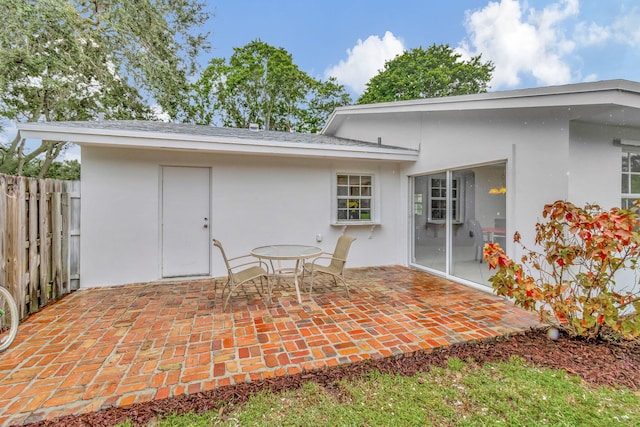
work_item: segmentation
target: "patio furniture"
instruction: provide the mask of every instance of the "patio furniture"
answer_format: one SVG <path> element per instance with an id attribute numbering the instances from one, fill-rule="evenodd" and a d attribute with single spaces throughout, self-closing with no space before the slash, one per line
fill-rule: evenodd
<path id="1" fill-rule="evenodd" d="M 271 245 L 254 248 L 251 252 L 252 255 L 261 259 L 269 259 L 275 277 L 279 284 L 282 277 L 293 277 L 298 301 L 302 305 L 302 301 L 299 289 L 298 276 L 303 273 L 301 263 L 304 259 L 316 257 L 322 253 L 322 249 L 314 246 L 289 244 L 280 244 L 276 245 Z M 282 267 L 281 262 L 286 260 L 295 261 L 295 266 L 291 268 Z M 270 282 L 268 287 L 269 299 L 269 303 L 271 303 L 271 286 Z M 277 261 L 277 267 L 274 267 L 273 261 Z"/>
<path id="2" fill-rule="evenodd" d="M 470 218 L 469 223 L 471 236 L 474 242 L 474 260 L 478 261 L 478 259 L 481 264 L 483 261 L 483 253 L 484 245 L 488 243 L 492 243 L 492 241 L 488 238 L 486 233 L 479 222 L 479 221 Z"/>
<path id="3" fill-rule="evenodd" d="M 333 254 L 324 252 L 319 256 L 315 258 L 312 262 L 304 264 L 303 273 L 303 278 L 305 272 L 311 273 L 311 281 L 309 289 L 309 294 L 311 294 L 314 281 L 314 275 L 317 273 L 324 273 L 332 276 L 335 284 L 337 285 L 337 277 L 341 280 L 345 287 L 347 292 L 347 296 L 350 298 L 349 288 L 347 283 L 344 278 L 344 268 L 351 245 L 356 238 L 348 235 L 341 235 L 338 240 Z M 330 260 L 328 265 L 317 264 L 321 260 Z"/>
<path id="4" fill-rule="evenodd" d="M 233 292 L 240 286 L 252 282 L 261 297 L 262 295 L 256 284 L 255 280 L 260 279 L 261 286 L 264 291 L 263 278 L 267 280 L 267 285 L 269 282 L 268 265 L 264 262 L 260 260 L 256 260 L 250 255 L 243 255 L 231 258 L 227 258 L 226 254 L 220 241 L 213 239 L 213 243 L 220 251 L 227 269 L 227 281 L 224 285 L 221 298 L 224 299 L 225 290 L 229 287 L 229 294 L 226 299 L 223 308 L 224 312 Z M 253 261 L 241 262 L 235 265 L 238 261 L 252 257 Z M 214 284 L 214 293 L 215 291 L 215 282 Z"/>

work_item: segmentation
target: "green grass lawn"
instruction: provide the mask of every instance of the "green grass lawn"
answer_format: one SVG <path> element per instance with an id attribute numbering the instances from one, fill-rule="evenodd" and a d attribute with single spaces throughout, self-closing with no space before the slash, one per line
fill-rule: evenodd
<path id="1" fill-rule="evenodd" d="M 373 373 L 362 379 L 339 382 L 327 389 L 309 382 L 300 389 L 281 393 L 261 392 L 252 397 L 247 404 L 233 408 L 224 415 L 217 411 L 201 415 L 190 414 L 166 418 L 159 421 L 158 426 L 396 426 L 541 426 L 640 426 L 640 396 L 631 390 L 589 386 L 579 378 L 560 371 L 531 367 L 518 358 L 514 358 L 508 363 L 486 364 L 482 366 L 451 358 L 447 369 L 434 368 L 428 373 L 421 373 L 411 377 Z"/>

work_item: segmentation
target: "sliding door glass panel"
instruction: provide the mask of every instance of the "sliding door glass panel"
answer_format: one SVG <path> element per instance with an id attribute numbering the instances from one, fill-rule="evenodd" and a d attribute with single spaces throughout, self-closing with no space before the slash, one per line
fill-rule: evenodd
<path id="1" fill-rule="evenodd" d="M 494 273 L 489 271 L 487 263 L 483 261 L 483 248 L 485 243 L 492 242 L 499 243 L 504 249 L 506 232 L 506 167 L 505 163 L 498 164 L 453 171 L 452 176 L 452 181 L 457 183 L 457 195 L 452 192 L 452 220 L 450 224 L 451 234 L 451 254 L 450 275 L 489 286 L 488 278 Z"/>
<path id="2" fill-rule="evenodd" d="M 414 240 L 413 263 L 445 273 L 446 269 L 446 234 L 447 180 L 446 173 L 415 177 L 413 188 Z"/>

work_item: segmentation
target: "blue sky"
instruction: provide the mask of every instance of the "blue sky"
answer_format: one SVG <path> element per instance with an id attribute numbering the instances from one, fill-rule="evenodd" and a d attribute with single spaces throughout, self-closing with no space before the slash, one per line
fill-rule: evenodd
<path id="1" fill-rule="evenodd" d="M 408 49 L 435 44 L 448 44 L 466 57 L 481 54 L 483 59 L 493 61 L 496 67 L 490 90 L 494 91 L 621 78 L 640 82 L 640 0 L 634 0 L 400 0 L 319 0 L 208 0 L 208 8 L 214 15 L 203 30 L 210 31 L 211 52 L 201 55 L 201 64 L 204 68 L 212 57 L 230 58 L 234 47 L 241 47 L 256 39 L 287 50 L 300 68 L 316 78 L 336 77 L 356 99 L 364 89 L 366 83 L 389 60 Z M 75 146 L 66 152 L 64 158 L 79 159 L 79 150 Z M 5 129 L 10 136 L 16 130 L 10 124 Z"/>
<path id="2" fill-rule="evenodd" d="M 293 55 L 294 62 L 303 70 L 316 77 L 336 76 L 355 96 L 360 94 L 369 78 L 388 60 L 407 49 L 446 43 L 466 56 L 482 54 L 483 59 L 493 61 L 496 66 L 491 90 L 503 90 L 618 78 L 640 81 L 640 2 L 636 0 L 462 0 L 448 1 L 404 0 L 324 0 L 320 2 L 297 0 L 210 0 L 209 8 L 215 15 L 209 23 L 210 39 L 213 49 L 202 62 L 213 56 L 228 58 L 236 47 L 240 47 L 257 38 L 272 45 L 284 48 Z"/>

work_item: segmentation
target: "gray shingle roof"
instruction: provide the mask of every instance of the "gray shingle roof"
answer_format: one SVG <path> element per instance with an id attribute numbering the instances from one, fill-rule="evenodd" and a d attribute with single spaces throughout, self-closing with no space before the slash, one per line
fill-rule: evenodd
<path id="1" fill-rule="evenodd" d="M 160 133 L 168 134 L 213 137 L 218 137 L 228 139 L 251 140 L 260 140 L 278 142 L 335 145 L 350 146 L 375 147 L 390 149 L 407 150 L 404 148 L 379 144 L 318 134 L 312 134 L 292 132 L 283 132 L 259 130 L 255 131 L 247 129 L 206 126 L 189 124 L 152 121 L 121 121 L 79 121 L 51 122 L 44 124 L 50 128 L 60 127 L 71 128 L 77 128 L 85 130 L 105 130 Z"/>

